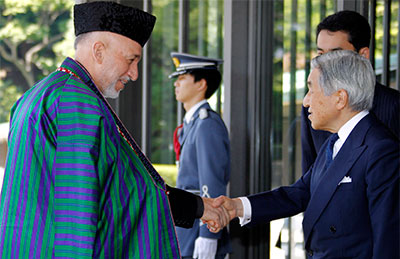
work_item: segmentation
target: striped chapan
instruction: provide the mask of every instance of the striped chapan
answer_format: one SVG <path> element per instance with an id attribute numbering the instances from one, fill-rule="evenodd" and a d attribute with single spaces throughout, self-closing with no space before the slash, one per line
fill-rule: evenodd
<path id="1" fill-rule="evenodd" d="M 164 182 L 138 148 L 94 84 L 85 69 L 72 59 L 67 58 L 59 70 L 46 77 L 23 95 L 14 106 L 11 113 L 9 140 L 9 151 L 6 166 L 0 206 L 0 258 L 180 258 L 173 220 L 171 215 Z"/>

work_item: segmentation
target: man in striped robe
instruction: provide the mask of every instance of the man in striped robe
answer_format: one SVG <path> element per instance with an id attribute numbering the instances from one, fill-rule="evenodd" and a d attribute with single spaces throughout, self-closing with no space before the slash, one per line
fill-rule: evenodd
<path id="1" fill-rule="evenodd" d="M 39 82 L 22 96 L 13 107 L 11 114 L 9 146 L 0 206 L 0 258 L 181 258 L 173 222 L 190 228 L 196 216 L 218 221 L 218 211 L 206 211 L 210 208 L 206 200 L 183 193 L 176 194 L 175 189 L 167 187 L 164 182 L 141 151 L 106 101 L 105 97 L 116 98 L 129 80 L 136 80 L 138 76 L 137 66 L 141 56 L 142 48 L 149 38 L 155 22 L 155 17 L 140 10 L 110 2 L 93 2 L 74 6 L 76 43 L 76 59 L 66 58 L 57 70 Z"/>

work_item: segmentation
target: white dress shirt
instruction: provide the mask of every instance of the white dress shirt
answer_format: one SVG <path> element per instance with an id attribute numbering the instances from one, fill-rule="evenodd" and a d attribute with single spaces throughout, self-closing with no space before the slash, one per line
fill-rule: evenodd
<path id="1" fill-rule="evenodd" d="M 189 122 L 191 121 L 194 114 L 198 108 L 202 105 L 208 101 L 205 99 L 203 99 L 203 100 L 199 102 L 190 108 L 189 111 L 187 111 L 184 117 L 184 121 L 187 123 L 191 123 Z"/>

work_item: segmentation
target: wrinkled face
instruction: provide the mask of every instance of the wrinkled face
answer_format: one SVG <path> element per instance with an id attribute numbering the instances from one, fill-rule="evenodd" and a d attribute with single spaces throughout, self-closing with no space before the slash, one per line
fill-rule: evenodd
<path id="1" fill-rule="evenodd" d="M 183 75 L 179 75 L 177 79 L 174 83 L 176 100 L 177 100 L 183 103 L 189 102 L 197 93 L 197 89 L 196 84 L 200 83 L 198 82 L 194 82 L 194 78 L 195 77 L 190 74 L 181 74 Z"/>
<path id="2" fill-rule="evenodd" d="M 135 81 L 138 77 L 138 64 L 141 58 L 141 54 L 142 48 L 140 44 L 126 37 L 119 35 L 115 35 L 115 37 L 111 40 L 107 49 L 102 68 L 102 77 L 101 88 L 104 96 L 110 98 L 117 98 L 120 92 L 130 80 Z"/>
<path id="3" fill-rule="evenodd" d="M 323 91 L 319 84 L 319 78 L 320 74 L 319 69 L 313 69 L 310 74 L 307 82 L 309 90 L 307 94 L 303 100 L 303 106 L 307 108 L 308 107 L 309 114 L 308 118 L 311 122 L 312 128 L 316 130 L 321 130 L 332 131 L 334 129 L 333 124 L 338 115 L 338 112 L 336 108 L 336 98 L 335 93 L 329 96 L 324 95 Z"/>
<path id="4" fill-rule="evenodd" d="M 347 33 L 340 31 L 333 32 L 326 30 L 321 30 L 317 38 L 317 49 L 318 55 L 324 54 L 330 51 L 339 50 L 351 50 L 355 51 L 355 49 L 353 45 L 348 41 L 348 33 Z"/>

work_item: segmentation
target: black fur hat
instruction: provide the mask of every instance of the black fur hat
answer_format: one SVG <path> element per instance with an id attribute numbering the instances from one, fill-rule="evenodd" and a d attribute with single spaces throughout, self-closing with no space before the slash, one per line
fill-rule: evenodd
<path id="1" fill-rule="evenodd" d="M 156 17 L 139 9 L 122 5 L 114 2 L 98 1 L 96 2 L 92 2 L 74 5 L 74 15 L 75 35 L 77 36 L 83 33 L 95 31 L 107 31 L 119 34 L 127 37 L 139 43 L 143 47 L 148 40 L 153 29 L 156 19 Z"/>

